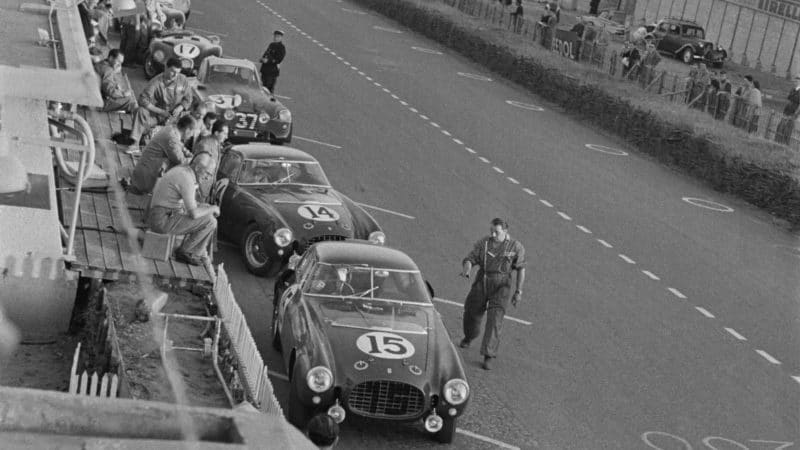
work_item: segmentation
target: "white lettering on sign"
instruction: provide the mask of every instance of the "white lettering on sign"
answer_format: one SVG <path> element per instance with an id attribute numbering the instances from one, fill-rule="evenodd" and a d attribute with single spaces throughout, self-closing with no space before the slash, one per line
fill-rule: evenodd
<path id="1" fill-rule="evenodd" d="M 568 41 L 564 41 L 554 37 L 553 40 L 553 45 L 552 50 L 555 51 L 565 57 L 569 58 L 574 59 L 573 48 L 573 43 Z"/>
<path id="2" fill-rule="evenodd" d="M 303 205 L 298 208 L 298 214 L 303 218 L 315 221 L 326 222 L 331 222 L 339 219 L 339 215 L 335 210 L 323 205 Z"/>
<path id="3" fill-rule="evenodd" d="M 414 355 L 415 349 L 411 342 L 401 336 L 395 334 L 383 332 L 371 332 L 359 336 L 356 342 L 358 349 L 368 355 L 384 359 L 405 359 Z"/>
<path id="4" fill-rule="evenodd" d="M 200 49 L 195 45 L 187 43 L 180 43 L 174 47 L 174 52 L 177 56 L 181 58 L 192 59 L 200 55 Z"/>

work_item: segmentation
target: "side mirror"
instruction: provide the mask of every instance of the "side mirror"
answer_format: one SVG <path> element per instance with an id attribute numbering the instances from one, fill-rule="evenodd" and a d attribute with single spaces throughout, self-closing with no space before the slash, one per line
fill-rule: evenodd
<path id="1" fill-rule="evenodd" d="M 425 283 L 428 291 L 432 299 L 433 298 L 435 297 L 435 293 L 433 288 L 431 284 L 426 280 L 425 279 Z"/>

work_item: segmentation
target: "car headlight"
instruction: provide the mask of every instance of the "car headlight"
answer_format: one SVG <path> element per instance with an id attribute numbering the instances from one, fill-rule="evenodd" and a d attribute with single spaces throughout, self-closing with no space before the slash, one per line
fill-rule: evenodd
<path id="1" fill-rule="evenodd" d="M 293 235 L 291 230 L 287 228 L 279 228 L 274 234 L 274 242 L 280 247 L 285 247 L 289 245 L 292 241 Z"/>
<path id="2" fill-rule="evenodd" d="M 157 62 L 161 63 L 165 59 L 165 55 L 164 51 L 160 50 L 155 50 L 153 53 L 153 59 Z"/>
<path id="3" fill-rule="evenodd" d="M 292 121 L 292 117 L 291 113 L 288 109 L 284 109 L 279 111 L 278 118 L 279 116 L 280 121 L 286 122 L 290 122 Z"/>
<path id="4" fill-rule="evenodd" d="M 385 234 L 381 231 L 375 231 L 369 234 L 368 241 L 369 241 L 374 244 L 383 245 L 385 244 L 386 238 Z"/>
<path id="5" fill-rule="evenodd" d="M 463 404 L 469 398 L 469 387 L 466 381 L 461 379 L 452 379 L 445 384 L 444 389 L 444 396 L 448 403 L 455 405 Z"/>
<path id="6" fill-rule="evenodd" d="M 309 389 L 316 393 L 321 393 L 330 389 L 333 383 L 333 376 L 330 370 L 323 366 L 317 366 L 308 371 L 306 378 Z"/>
<path id="7" fill-rule="evenodd" d="M 234 111 L 231 109 L 229 109 L 225 111 L 223 115 L 224 119 L 229 121 L 233 119 L 235 115 Z"/>
<path id="8" fill-rule="evenodd" d="M 267 123 L 269 120 L 269 114 L 265 112 L 263 112 L 259 114 L 258 118 L 258 122 L 262 124 Z"/>

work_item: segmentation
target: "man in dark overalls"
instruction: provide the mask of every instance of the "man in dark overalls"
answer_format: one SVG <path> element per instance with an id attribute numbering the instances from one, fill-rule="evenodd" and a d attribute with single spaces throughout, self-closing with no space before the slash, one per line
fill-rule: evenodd
<path id="1" fill-rule="evenodd" d="M 484 313 L 488 312 L 480 353 L 484 356 L 483 369 L 491 370 L 491 360 L 497 356 L 501 331 L 505 313 L 510 300 L 515 308 L 522 294 L 522 287 L 525 277 L 525 250 L 521 243 L 509 237 L 507 222 L 496 217 L 491 223 L 490 235 L 479 240 L 464 260 L 461 275 L 468 279 L 473 266 L 480 266 L 464 305 L 463 327 L 465 336 L 459 346 L 466 349 L 480 333 L 480 328 Z M 516 272 L 515 290 L 512 296 L 512 272 Z"/>
<path id="2" fill-rule="evenodd" d="M 267 88 L 270 92 L 274 94 L 275 85 L 280 72 L 279 66 L 286 54 L 286 50 L 284 45 L 281 41 L 284 33 L 280 30 L 276 30 L 273 35 L 273 42 L 269 44 L 260 61 L 262 64 L 260 70 L 262 81 L 262 85 Z"/>

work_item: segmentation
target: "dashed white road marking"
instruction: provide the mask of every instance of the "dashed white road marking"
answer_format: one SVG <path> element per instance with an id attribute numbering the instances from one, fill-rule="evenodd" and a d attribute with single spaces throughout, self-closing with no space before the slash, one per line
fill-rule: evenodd
<path id="1" fill-rule="evenodd" d="M 558 211 L 557 214 L 565 220 L 570 221 L 572 220 L 572 218 L 564 212 Z"/>
<path id="2" fill-rule="evenodd" d="M 782 363 L 777 359 L 775 358 L 765 351 L 760 349 L 756 349 L 755 351 L 765 359 L 769 362 L 773 364 L 779 365 Z"/>
<path id="3" fill-rule="evenodd" d="M 686 202 L 695 206 L 719 212 L 728 213 L 734 212 L 734 209 L 730 207 L 714 201 L 704 199 L 689 197 L 683 197 L 682 200 Z"/>
<path id="4" fill-rule="evenodd" d="M 270 370 L 268 372 L 269 377 L 270 376 L 285 381 L 290 381 L 288 376 L 284 374 Z"/>
<path id="5" fill-rule="evenodd" d="M 404 32 L 403 31 L 391 28 L 384 27 L 375 25 L 377 26 L 373 26 L 373 29 L 397 34 L 401 34 Z"/>
<path id="6" fill-rule="evenodd" d="M 415 114 L 419 112 L 416 108 L 410 107 L 409 110 L 410 111 Z"/>
<path id="7" fill-rule="evenodd" d="M 434 297 L 433 300 L 442 303 L 450 305 L 460 307 L 464 307 L 463 303 L 459 303 L 454 301 L 441 298 L 437 297 Z M 523 324 L 529 326 L 533 324 L 531 322 L 520 319 L 507 315 L 503 317 L 508 320 Z"/>
<path id="8" fill-rule="evenodd" d="M 399 103 L 404 106 L 408 106 L 408 103 L 404 101 L 401 100 Z"/>
<path id="9" fill-rule="evenodd" d="M 618 255 L 621 259 L 629 264 L 636 264 L 636 262 L 634 260 L 623 254 L 618 254 Z"/>
<path id="10" fill-rule="evenodd" d="M 399 100 L 399 97 L 395 94 L 391 94 L 391 97 L 396 100 Z"/>
<path id="11" fill-rule="evenodd" d="M 394 215 L 412 220 L 416 217 L 395 211 L 375 206 L 357 202 L 356 204 L 365 208 L 371 209 Z"/>
<path id="12" fill-rule="evenodd" d="M 535 196 L 536 194 L 535 192 L 528 188 L 523 188 L 522 190 L 528 194 L 532 196 Z"/>
<path id="13" fill-rule="evenodd" d="M 474 433 L 470 431 L 459 428 L 455 428 L 457 433 L 483 441 L 497 446 L 504 449 L 513 450 L 520 450 L 520 448 L 516 446 L 499 441 L 495 439 Z"/>
<path id="14" fill-rule="evenodd" d="M 686 299 L 687 297 L 677 289 L 675 288 L 669 287 L 668 289 L 671 293 L 677 297 L 682 299 Z"/>
<path id="15" fill-rule="evenodd" d="M 503 170 L 496 166 L 493 166 L 493 170 L 497 172 L 498 173 L 503 174 L 504 172 Z"/>
<path id="16" fill-rule="evenodd" d="M 487 158 L 483 157 L 479 157 L 479 160 L 487 164 L 491 163 L 490 162 Z"/>
<path id="17" fill-rule="evenodd" d="M 655 281 L 659 281 L 660 279 L 660 278 L 650 271 L 646 270 L 642 270 L 642 273 L 648 277 Z"/>
<path id="18" fill-rule="evenodd" d="M 715 316 L 710 312 L 704 308 L 702 307 L 696 306 L 695 309 L 703 315 L 708 318 L 715 318 Z"/>
<path id="19" fill-rule="evenodd" d="M 544 111 L 544 108 L 541 107 L 537 105 L 525 103 L 520 102 L 511 100 L 506 100 L 506 103 L 513 106 L 524 109 L 540 112 Z"/>
<path id="20" fill-rule="evenodd" d="M 299 140 L 308 142 L 337 149 L 341 149 L 342 147 L 340 146 L 312 139 L 299 136 L 295 136 L 292 138 Z"/>
<path id="21" fill-rule="evenodd" d="M 581 225 L 576 225 L 576 228 L 587 234 L 592 234 L 592 231 L 586 227 Z"/>
<path id="22" fill-rule="evenodd" d="M 460 140 L 456 138 L 453 138 L 453 142 L 454 142 L 459 145 L 464 145 L 463 141 Z"/>
<path id="23" fill-rule="evenodd" d="M 441 133 L 446 136 L 450 137 L 453 135 L 448 131 L 443 129 L 442 128 Z"/>
<path id="24" fill-rule="evenodd" d="M 738 340 L 743 341 L 747 341 L 747 340 L 744 336 L 739 333 L 734 329 L 733 328 L 725 327 L 724 329 L 735 338 Z"/>
<path id="25" fill-rule="evenodd" d="M 800 376 L 792 376 L 793 379 L 799 383 L 800 383 Z"/>
<path id="26" fill-rule="evenodd" d="M 364 78 L 368 81 L 372 82 L 374 80 L 371 77 L 367 76 Z"/>
<path id="27" fill-rule="evenodd" d="M 436 55 L 442 55 L 443 53 L 439 51 L 420 47 L 412 46 L 411 48 L 417 51 Z"/>
<path id="28" fill-rule="evenodd" d="M 551 203 L 543 199 L 539 199 L 539 202 L 545 206 L 549 208 L 552 208 L 553 206 Z"/>
<path id="29" fill-rule="evenodd" d="M 359 71 L 358 74 L 362 76 L 365 76 L 365 73 L 363 71 Z"/>
<path id="30" fill-rule="evenodd" d="M 419 117 L 423 120 L 429 121 L 429 118 L 423 114 L 420 114 Z"/>
<path id="31" fill-rule="evenodd" d="M 347 66 L 348 66 L 352 65 L 347 61 L 343 61 L 343 64 Z"/>
<path id="32" fill-rule="evenodd" d="M 430 125 L 434 127 L 435 128 L 440 128 L 440 125 L 434 122 L 430 122 Z"/>
<path id="33" fill-rule="evenodd" d="M 507 177 L 507 180 L 513 184 L 520 184 L 519 181 L 512 177 Z"/>
<path id="34" fill-rule="evenodd" d="M 476 80 L 489 82 L 493 81 L 491 78 L 480 75 L 462 72 L 457 72 L 458 75 L 464 77 Z"/>
<path id="35" fill-rule="evenodd" d="M 595 151 L 616 156 L 627 156 L 628 154 L 627 152 L 617 149 L 601 145 L 593 144 L 585 144 L 585 147 Z"/>
<path id="36" fill-rule="evenodd" d="M 471 148 L 469 147 L 465 147 L 465 150 L 472 154 L 476 154 L 477 152 Z"/>
<path id="37" fill-rule="evenodd" d="M 613 246 L 609 243 L 606 241 L 602 239 L 596 239 L 600 244 L 607 248 L 613 248 Z"/>
<path id="38" fill-rule="evenodd" d="M 381 90 L 386 93 L 391 93 L 391 91 L 387 88 L 386 89 L 385 87 Z"/>

